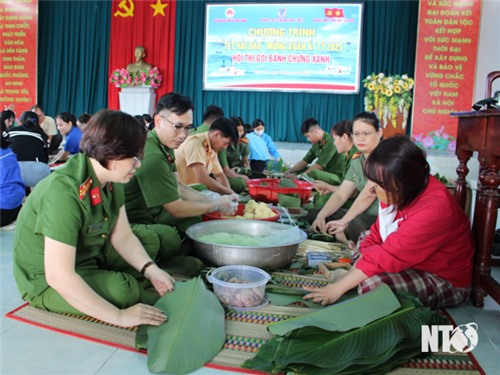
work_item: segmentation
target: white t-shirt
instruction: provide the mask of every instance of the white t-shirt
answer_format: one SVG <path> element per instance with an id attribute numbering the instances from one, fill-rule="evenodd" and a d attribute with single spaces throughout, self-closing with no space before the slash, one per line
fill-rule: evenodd
<path id="1" fill-rule="evenodd" d="M 52 135 L 58 134 L 58 132 L 55 120 L 51 117 L 49 116 L 45 116 L 44 120 L 40 125 L 41 127 L 48 136 L 54 136 Z"/>

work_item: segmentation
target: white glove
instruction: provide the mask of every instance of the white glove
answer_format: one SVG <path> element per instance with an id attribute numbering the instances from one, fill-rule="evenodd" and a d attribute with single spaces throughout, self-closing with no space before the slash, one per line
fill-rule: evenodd
<path id="1" fill-rule="evenodd" d="M 232 195 L 224 195 L 219 198 L 214 207 L 214 211 L 216 211 L 227 214 L 233 214 L 236 212 L 238 205 L 238 195 L 234 194 L 230 194 Z"/>
<path id="2" fill-rule="evenodd" d="M 186 185 L 179 182 L 178 185 L 178 189 L 180 196 L 183 200 L 191 201 L 204 202 L 210 202 L 214 203 L 220 198 L 220 194 L 207 190 L 202 191 L 198 191 Z"/>
<path id="3" fill-rule="evenodd" d="M 204 190 L 200 191 L 200 194 L 205 197 L 208 201 L 214 202 L 220 199 L 221 195 L 219 193 L 209 190 Z"/>

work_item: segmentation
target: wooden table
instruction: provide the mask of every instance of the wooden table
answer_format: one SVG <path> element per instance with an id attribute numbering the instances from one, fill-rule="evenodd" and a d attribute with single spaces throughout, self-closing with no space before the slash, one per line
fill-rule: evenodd
<path id="1" fill-rule="evenodd" d="M 494 109 L 488 109 L 481 111 L 453 113 L 450 115 L 458 118 L 458 131 L 456 152 L 459 162 L 457 169 L 458 178 L 456 182 L 455 198 L 464 209 L 466 198 L 466 177 L 468 173 L 467 163 L 474 151 L 478 152 L 479 167 L 478 188 L 475 205 L 475 209 L 472 228 L 475 244 L 475 249 L 472 288 L 471 296 L 474 306 L 483 307 L 485 295 L 489 295 L 500 305 L 500 284 L 491 275 L 492 258 L 491 254 L 499 204 L 499 196 L 498 189 L 500 182 L 499 170 L 500 166 L 500 110 Z"/>

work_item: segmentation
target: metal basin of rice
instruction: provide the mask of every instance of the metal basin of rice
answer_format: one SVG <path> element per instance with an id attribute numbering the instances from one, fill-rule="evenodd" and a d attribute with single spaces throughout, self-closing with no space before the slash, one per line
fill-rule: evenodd
<path id="1" fill-rule="evenodd" d="M 218 266 L 231 265 L 247 265 L 272 270 L 278 269 L 289 265 L 295 257 L 299 244 L 308 237 L 305 232 L 289 225 L 278 223 L 255 220 L 234 219 L 230 220 L 218 220 L 202 222 L 191 226 L 186 230 L 186 235 L 194 241 L 194 254 L 207 264 Z M 225 233 L 245 235 L 255 237 L 261 237 L 272 236 L 274 242 L 279 238 L 279 245 L 259 246 L 224 245 L 207 242 L 198 239 L 203 236 L 216 233 Z"/>

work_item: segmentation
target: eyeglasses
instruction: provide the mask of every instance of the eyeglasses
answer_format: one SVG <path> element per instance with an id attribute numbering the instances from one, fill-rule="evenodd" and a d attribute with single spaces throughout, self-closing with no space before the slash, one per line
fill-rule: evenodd
<path id="1" fill-rule="evenodd" d="M 376 132 L 354 132 L 351 134 L 353 138 L 358 138 L 362 137 L 367 138 L 374 134 Z"/>
<path id="2" fill-rule="evenodd" d="M 194 129 L 194 126 L 192 125 L 184 125 L 180 123 L 176 124 L 169 120 L 167 117 L 160 115 L 160 117 L 168 122 L 174 127 L 175 131 L 181 131 L 188 132 Z"/>

